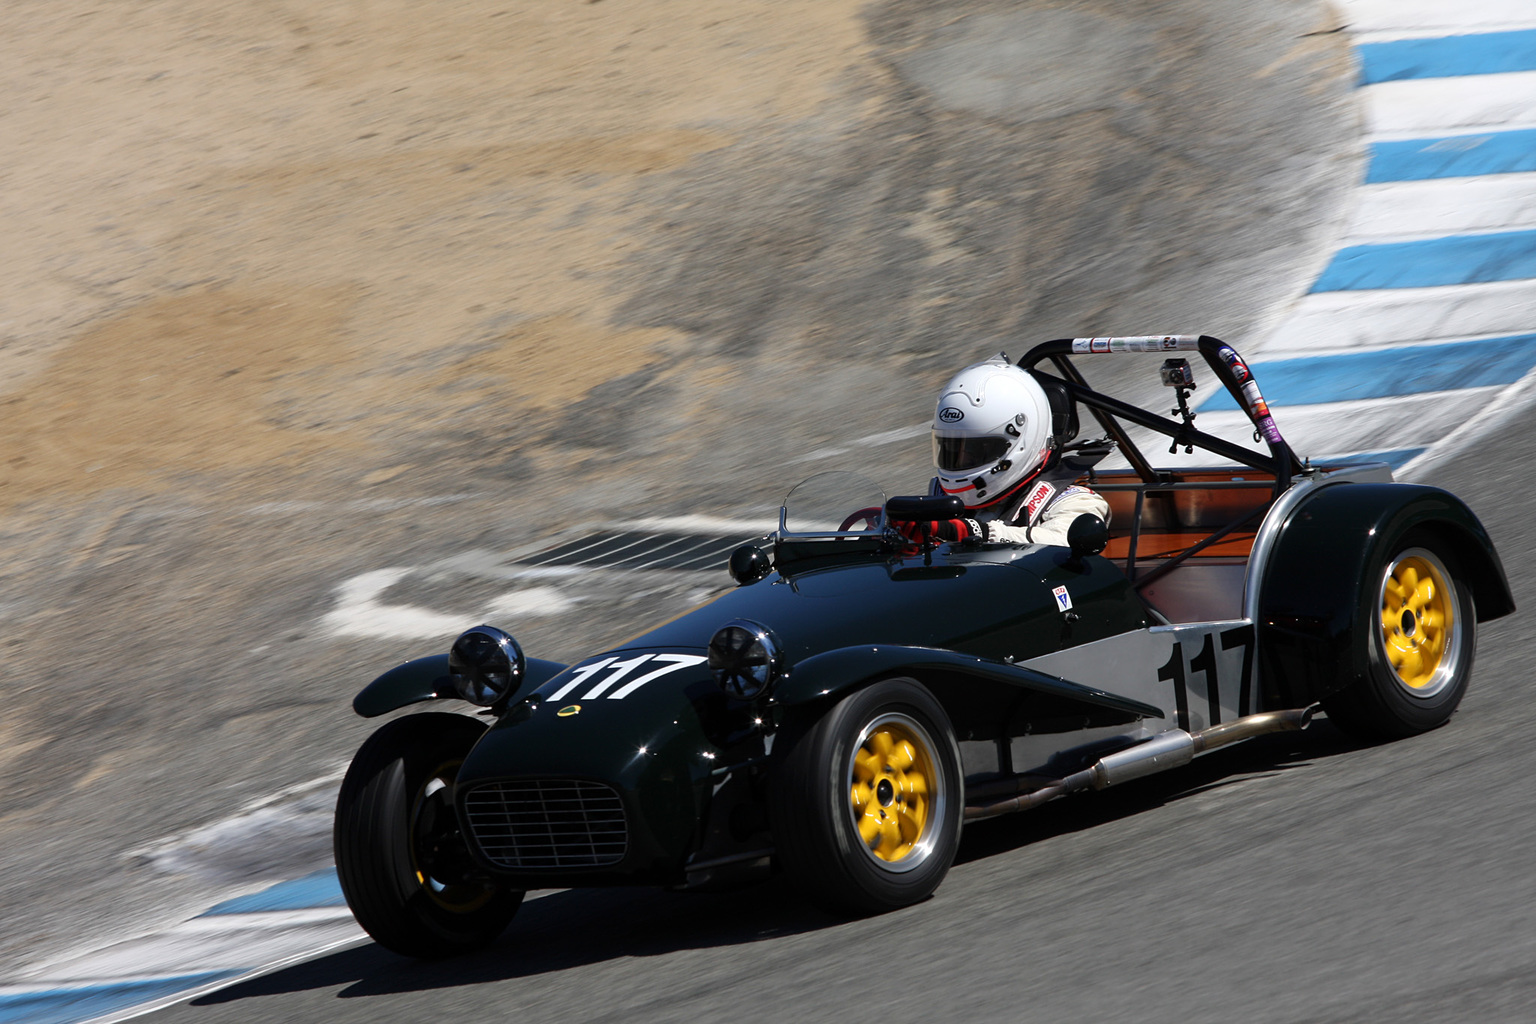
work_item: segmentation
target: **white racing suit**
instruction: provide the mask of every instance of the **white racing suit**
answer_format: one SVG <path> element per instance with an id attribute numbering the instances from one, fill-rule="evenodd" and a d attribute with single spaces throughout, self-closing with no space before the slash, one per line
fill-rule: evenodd
<path id="1" fill-rule="evenodd" d="M 982 526 L 986 542 L 1067 546 L 1067 533 L 1072 522 L 1083 513 L 1094 514 L 1108 526 L 1111 514 L 1108 502 L 1089 488 L 1071 483 L 1077 474 L 1059 470 L 1043 473 L 997 510 L 972 515 Z"/>

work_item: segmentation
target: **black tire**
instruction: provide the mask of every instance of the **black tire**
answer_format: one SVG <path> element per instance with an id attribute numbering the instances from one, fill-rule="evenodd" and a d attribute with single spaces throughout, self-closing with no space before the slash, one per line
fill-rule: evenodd
<path id="1" fill-rule="evenodd" d="M 1367 740 L 1403 738 L 1437 728 L 1449 720 L 1459 704 L 1470 680 L 1475 651 L 1476 616 L 1470 584 L 1458 574 L 1456 562 L 1432 535 L 1421 531 L 1408 534 L 1390 547 L 1391 555 L 1376 562 L 1362 579 L 1356 645 L 1364 645 L 1365 674 L 1351 679 L 1321 702 L 1330 719 L 1346 733 Z"/>
<path id="2" fill-rule="evenodd" d="M 779 860 L 787 875 L 816 903 L 838 912 L 879 913 L 911 905 L 930 896 L 946 875 L 957 850 L 963 818 L 963 785 L 958 748 L 946 712 L 926 688 L 911 679 L 888 679 L 851 694 L 798 735 L 785 734 L 786 748 L 778 751 L 770 791 L 770 818 Z"/>
<path id="3" fill-rule="evenodd" d="M 342 890 L 358 922 L 382 946 L 408 957 L 435 958 L 486 946 L 503 931 L 516 912 L 525 894 L 488 882 L 474 866 L 459 827 L 451 796 L 458 767 L 487 727 L 461 714 L 425 713 L 402 717 L 383 726 L 363 744 L 348 770 L 338 796 L 333 838 L 335 858 Z"/>

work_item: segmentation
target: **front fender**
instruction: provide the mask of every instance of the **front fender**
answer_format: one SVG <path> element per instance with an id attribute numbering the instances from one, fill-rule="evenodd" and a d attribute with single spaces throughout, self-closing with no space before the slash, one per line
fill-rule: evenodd
<path id="1" fill-rule="evenodd" d="M 1261 677 L 1266 708 L 1306 706 L 1366 671 L 1367 645 L 1354 642 L 1358 630 L 1370 628 L 1376 597 L 1363 582 L 1376 566 L 1382 566 L 1406 533 L 1423 530 L 1432 533 L 1472 591 L 1479 622 L 1500 617 L 1514 611 L 1514 603 L 1500 558 L 1479 519 L 1459 498 L 1439 488 L 1401 483 L 1345 483 L 1323 487 L 1292 511 L 1263 570 L 1258 607 Z"/>
<path id="2" fill-rule="evenodd" d="M 448 654 L 444 653 L 408 661 L 382 674 L 365 687 L 353 700 L 354 712 L 365 718 L 378 716 L 413 703 L 436 699 L 461 699 L 453 690 L 448 670 Z M 518 690 L 530 691 L 567 667 L 561 664 L 540 659 L 527 658 L 525 662 L 524 680 Z"/>
<path id="3" fill-rule="evenodd" d="M 774 701 L 782 706 L 819 708 L 876 679 L 899 675 L 910 676 L 925 684 L 944 705 L 960 739 L 988 738 L 998 733 L 1008 720 L 1020 714 L 1038 725 L 1039 732 L 1127 724 L 1143 718 L 1162 718 L 1165 712 L 1154 706 L 1024 667 L 946 650 L 892 645 L 858 645 L 824 652 L 798 663 L 775 690 Z"/>

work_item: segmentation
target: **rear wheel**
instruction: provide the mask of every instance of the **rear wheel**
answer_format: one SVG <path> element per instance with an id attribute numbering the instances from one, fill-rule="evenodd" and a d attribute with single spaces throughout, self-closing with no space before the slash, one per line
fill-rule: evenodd
<path id="1" fill-rule="evenodd" d="M 957 850 L 963 813 L 962 783 L 958 750 L 945 711 L 925 688 L 909 678 L 878 682 L 847 697 L 791 743 L 775 771 L 770 804 L 776 847 L 784 869 L 815 901 L 833 909 L 866 913 L 887 911 L 915 903 L 929 896 L 944 878 Z"/>
<path id="2" fill-rule="evenodd" d="M 474 865 L 459 827 L 452 796 L 459 765 L 486 729 L 483 724 L 461 715 L 429 713 L 408 716 L 386 724 L 364 743 L 345 776 L 338 799 L 333 839 L 339 878 L 349 906 L 363 928 L 381 944 L 400 954 L 418 957 L 439 957 L 483 946 L 506 929 L 524 894 L 490 882 Z"/>
<path id="3" fill-rule="evenodd" d="M 1366 738 L 1397 738 L 1421 733 L 1446 723 L 1459 704 L 1470 679 L 1475 643 L 1475 611 L 1470 587 L 1455 574 L 1455 563 L 1437 549 L 1432 537 L 1415 533 L 1394 546 L 1392 555 L 1376 565 L 1363 581 L 1365 608 L 1360 620 L 1366 625 L 1356 642 L 1365 644 L 1367 672 L 1322 702 L 1331 719 L 1347 732 Z"/>

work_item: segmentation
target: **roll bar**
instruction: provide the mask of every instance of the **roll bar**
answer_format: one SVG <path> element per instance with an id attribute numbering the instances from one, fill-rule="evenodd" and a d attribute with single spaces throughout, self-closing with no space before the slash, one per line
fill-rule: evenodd
<path id="1" fill-rule="evenodd" d="M 1228 459 L 1274 474 L 1276 496 L 1288 489 L 1293 474 L 1304 467 L 1279 431 L 1250 368 L 1232 347 L 1214 336 L 1173 335 L 1063 339 L 1044 342 L 1029 350 L 1016 364 L 1022 368 L 1034 369 L 1038 363 L 1049 359 L 1072 398 L 1088 408 L 1105 431 L 1114 438 L 1141 480 L 1151 483 L 1159 479 L 1156 471 L 1131 441 L 1117 417 L 1171 437 L 1176 444 L 1195 445 Z M 1266 456 L 1159 415 L 1094 391 L 1072 362 L 1070 356 L 1110 354 L 1168 354 L 1178 352 L 1199 352 L 1269 448 Z"/>

